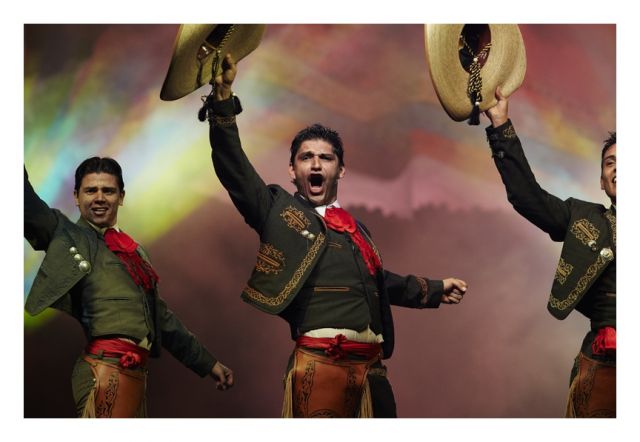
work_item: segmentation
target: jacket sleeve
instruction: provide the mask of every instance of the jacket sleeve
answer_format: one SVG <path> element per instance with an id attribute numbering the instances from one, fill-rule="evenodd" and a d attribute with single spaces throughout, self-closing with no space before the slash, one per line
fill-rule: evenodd
<path id="1" fill-rule="evenodd" d="M 187 329 L 176 316 L 167 306 L 166 302 L 158 296 L 156 298 L 156 316 L 161 335 L 162 346 L 168 350 L 176 359 L 202 377 L 207 376 L 217 361 L 215 357 L 200 343 L 196 336 Z"/>
<path id="2" fill-rule="evenodd" d="M 486 130 L 494 161 L 507 191 L 507 198 L 517 212 L 539 228 L 549 234 L 554 241 L 563 241 L 570 221 L 571 206 L 572 198 L 564 201 L 542 189 L 537 182 L 525 156 L 522 146 L 509 119 L 507 122 L 497 128 L 489 127 Z"/>
<path id="3" fill-rule="evenodd" d="M 214 118 L 210 121 L 210 142 L 212 149 L 212 160 L 215 171 L 220 181 L 228 192 L 232 201 L 244 218 L 247 224 L 260 233 L 273 202 L 273 197 L 269 187 L 263 181 L 249 161 L 242 147 L 235 119 L 236 109 L 234 96 L 226 100 L 214 102 L 213 107 Z"/>
<path id="4" fill-rule="evenodd" d="M 442 280 L 432 280 L 425 278 L 412 275 L 403 276 L 384 270 L 384 284 L 389 297 L 390 304 L 395 305 L 412 308 L 438 308 L 440 304 L 444 290 Z"/>
<path id="5" fill-rule="evenodd" d="M 24 171 L 24 236 L 35 250 L 47 250 L 48 246 L 52 239 L 58 223 L 58 219 L 52 209 L 42 200 L 38 196 L 29 181 L 27 172 L 25 166 Z"/>

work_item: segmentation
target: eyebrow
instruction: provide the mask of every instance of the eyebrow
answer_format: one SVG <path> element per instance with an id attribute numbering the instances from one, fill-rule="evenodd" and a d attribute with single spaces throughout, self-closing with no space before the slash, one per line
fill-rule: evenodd
<path id="1" fill-rule="evenodd" d="M 89 186 L 82 188 L 82 190 L 87 191 L 94 191 L 99 189 L 100 187 L 98 186 Z M 101 189 L 104 191 L 108 191 L 106 190 L 113 191 L 118 191 L 117 187 L 109 186 L 102 186 Z"/>
<path id="2" fill-rule="evenodd" d="M 312 150 L 300 150 L 298 154 L 298 156 L 302 156 L 310 154 L 311 155 L 317 156 L 334 157 L 335 155 L 334 151 L 328 152 L 322 152 L 318 153 Z"/>

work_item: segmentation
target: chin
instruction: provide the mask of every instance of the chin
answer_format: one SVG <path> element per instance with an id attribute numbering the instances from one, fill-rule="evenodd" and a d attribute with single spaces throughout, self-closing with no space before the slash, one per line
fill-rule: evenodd
<path id="1" fill-rule="evenodd" d="M 107 220 L 101 219 L 92 219 L 88 218 L 88 222 L 89 221 L 96 226 L 100 228 L 107 227 L 109 227 L 109 224 Z"/>
<path id="2" fill-rule="evenodd" d="M 310 197 L 307 198 L 307 199 L 314 207 L 316 206 L 320 206 L 325 204 L 324 202 L 324 198 Z"/>

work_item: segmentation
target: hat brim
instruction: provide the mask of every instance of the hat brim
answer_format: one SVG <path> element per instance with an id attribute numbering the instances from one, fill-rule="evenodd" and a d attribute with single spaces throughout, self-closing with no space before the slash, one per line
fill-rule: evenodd
<path id="1" fill-rule="evenodd" d="M 459 40 L 464 24 L 426 24 L 425 29 L 425 45 L 430 74 L 438 99 L 449 116 L 456 121 L 465 121 L 471 114 L 473 106 L 467 94 L 469 75 L 460 62 L 458 48 Z M 526 70 L 526 54 L 523 40 L 518 26 L 513 24 L 488 24 L 491 35 L 491 48 L 486 62 L 481 70 L 482 84 L 481 92 L 483 99 L 479 106 L 480 111 L 484 112 L 496 104 L 495 91 L 497 86 L 501 86 L 501 93 L 507 97 L 517 90 L 523 82 Z"/>
<path id="2" fill-rule="evenodd" d="M 198 61 L 198 54 L 201 47 L 217 26 L 224 26 L 213 24 L 182 24 L 179 29 L 174 46 L 173 54 L 168 71 L 160 93 L 160 98 L 167 101 L 179 99 L 194 91 L 204 85 L 209 83 L 212 77 L 212 66 L 215 55 L 215 51 Z M 244 24 L 233 24 L 230 29 L 226 38 L 217 44 L 216 49 L 219 49 L 222 57 L 228 53 L 232 54 L 236 63 L 257 48 L 265 31 L 266 25 Z M 221 73 L 219 68 L 217 73 Z"/>

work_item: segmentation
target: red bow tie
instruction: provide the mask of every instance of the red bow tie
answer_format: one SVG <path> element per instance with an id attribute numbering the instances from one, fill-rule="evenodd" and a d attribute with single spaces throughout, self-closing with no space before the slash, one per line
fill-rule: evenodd
<path id="1" fill-rule="evenodd" d="M 328 207 L 325 212 L 324 219 L 328 226 L 333 230 L 341 232 L 345 231 L 353 234 L 356 230 L 356 223 L 354 217 L 345 210 L 341 208 L 335 207 Z"/>
<path id="2" fill-rule="evenodd" d="M 376 271 L 382 268 L 382 264 L 378 255 L 373 249 L 373 245 L 366 240 L 361 233 L 353 216 L 343 209 L 335 207 L 330 207 L 326 209 L 324 218 L 328 227 L 338 232 L 347 232 L 359 250 L 371 275 L 375 275 Z"/>

